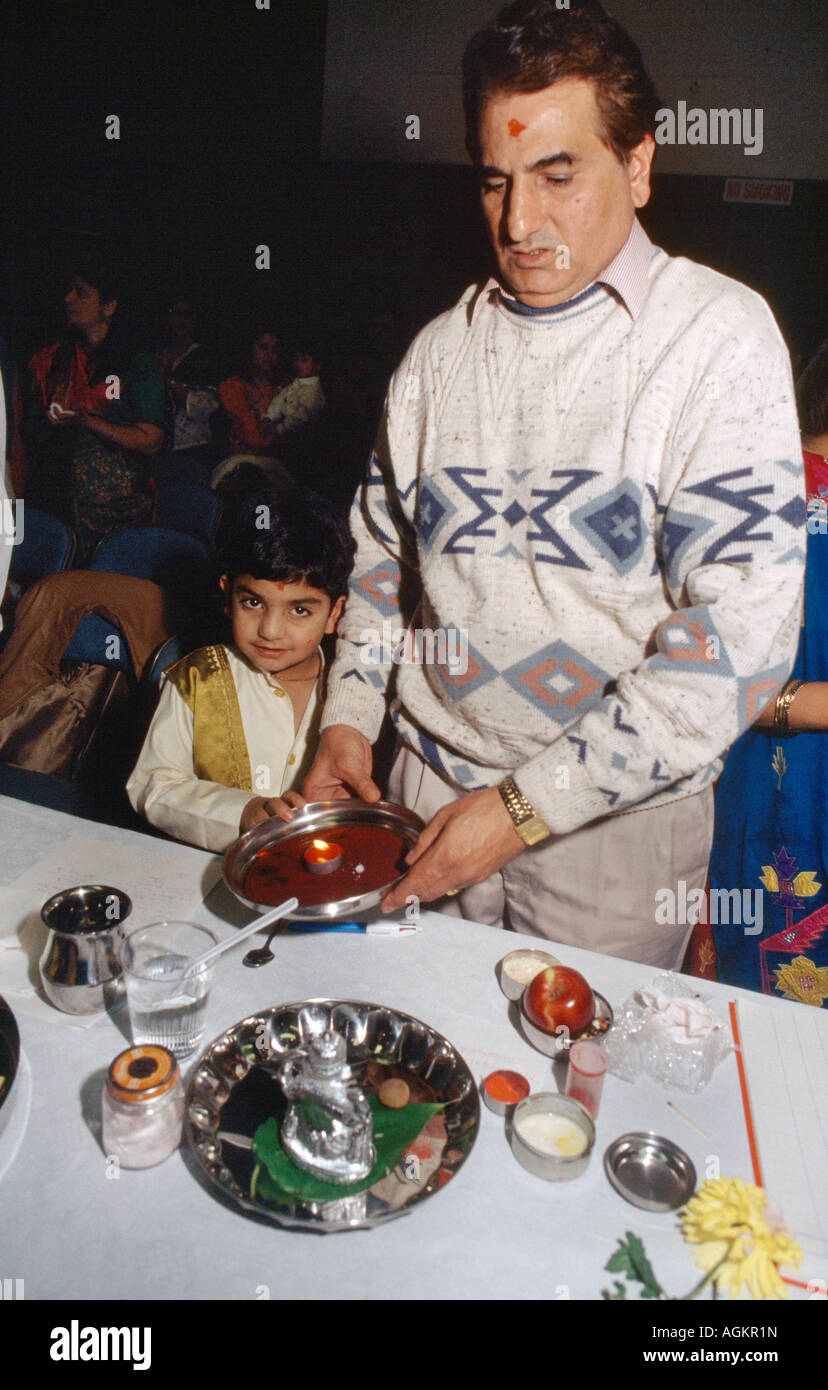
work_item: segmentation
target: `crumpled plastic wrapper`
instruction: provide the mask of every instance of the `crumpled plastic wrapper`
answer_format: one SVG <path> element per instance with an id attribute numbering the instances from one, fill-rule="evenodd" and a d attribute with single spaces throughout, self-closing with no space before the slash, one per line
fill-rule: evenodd
<path id="1" fill-rule="evenodd" d="M 643 1074 L 658 1082 L 693 1093 L 707 1085 L 716 1066 L 732 1049 L 728 1030 L 702 997 L 675 976 L 666 972 L 632 994 L 616 1012 L 613 1027 L 603 1041 L 610 1073 L 631 1082 Z"/>

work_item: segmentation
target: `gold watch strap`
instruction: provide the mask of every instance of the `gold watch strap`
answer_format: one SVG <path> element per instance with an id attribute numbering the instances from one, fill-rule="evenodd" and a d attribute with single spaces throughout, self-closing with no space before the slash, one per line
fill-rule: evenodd
<path id="1" fill-rule="evenodd" d="M 531 846 L 549 837 L 552 832 L 526 797 L 521 792 L 511 776 L 498 785 L 498 790 L 518 834 L 527 846 Z"/>

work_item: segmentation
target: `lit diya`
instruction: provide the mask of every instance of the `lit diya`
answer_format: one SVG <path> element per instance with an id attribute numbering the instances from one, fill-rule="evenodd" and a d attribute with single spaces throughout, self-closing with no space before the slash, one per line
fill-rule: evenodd
<path id="1" fill-rule="evenodd" d="M 310 847 L 304 851 L 303 858 L 306 867 L 311 873 L 319 875 L 326 875 L 333 872 L 341 866 L 343 858 L 343 853 L 339 846 L 320 839 L 314 839 Z"/>
<path id="2" fill-rule="evenodd" d="M 265 907 L 295 896 L 300 906 L 290 916 L 298 920 L 338 920 L 372 908 L 379 902 L 383 892 L 407 873 L 406 857 L 423 829 L 421 818 L 403 808 L 384 802 L 369 804 L 354 800 L 307 803 L 288 824 L 272 819 L 254 827 L 233 844 L 224 857 L 224 881 L 242 901 L 253 907 Z"/>

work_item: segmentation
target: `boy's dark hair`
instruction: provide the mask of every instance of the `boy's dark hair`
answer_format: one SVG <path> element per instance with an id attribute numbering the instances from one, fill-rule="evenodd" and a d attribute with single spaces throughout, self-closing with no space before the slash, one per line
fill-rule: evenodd
<path id="1" fill-rule="evenodd" d="M 349 577 L 353 568 L 356 546 L 345 520 L 336 516 L 323 499 L 300 491 L 282 493 L 265 488 L 243 500 L 225 532 L 219 552 L 221 571 L 226 573 L 231 587 L 240 573 L 275 582 L 290 583 L 303 579 L 312 587 L 325 592 L 333 603 L 347 593 Z"/>
<path id="2" fill-rule="evenodd" d="M 801 433 L 806 442 L 828 433 L 828 339 L 826 339 L 809 361 L 796 382 L 796 397 Z"/>
<path id="3" fill-rule="evenodd" d="M 647 133 L 653 134 L 660 102 L 636 44 L 623 28 L 605 12 L 597 0 L 571 0 L 571 8 L 558 9 L 553 0 L 516 0 L 471 38 L 463 56 L 463 97 L 466 120 L 466 145 L 473 162 L 480 163 L 478 132 L 481 109 L 487 100 L 499 93 L 540 91 L 567 77 L 592 81 L 603 126 L 603 141 L 623 164 Z"/>
<path id="4" fill-rule="evenodd" d="M 321 363 L 325 358 L 320 338 L 310 332 L 297 332 L 292 336 L 290 344 L 292 351 L 297 352 L 304 356 L 308 356 L 314 361 Z"/>

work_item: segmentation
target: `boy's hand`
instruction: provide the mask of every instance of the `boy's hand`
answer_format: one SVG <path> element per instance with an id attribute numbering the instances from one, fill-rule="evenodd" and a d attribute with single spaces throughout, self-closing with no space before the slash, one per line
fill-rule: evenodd
<path id="1" fill-rule="evenodd" d="M 372 779 L 372 751 L 370 742 L 359 732 L 347 724 L 331 725 L 322 733 L 316 758 L 303 787 L 304 792 L 310 801 L 348 798 L 354 795 L 367 802 L 375 802 L 381 799 L 381 792 Z"/>
<path id="2" fill-rule="evenodd" d="M 305 797 L 294 791 L 286 791 L 283 796 L 269 798 L 255 797 L 250 800 L 243 810 L 239 825 L 239 833 L 243 834 L 261 822 L 275 816 L 288 823 L 295 817 L 296 810 L 307 804 Z"/>

